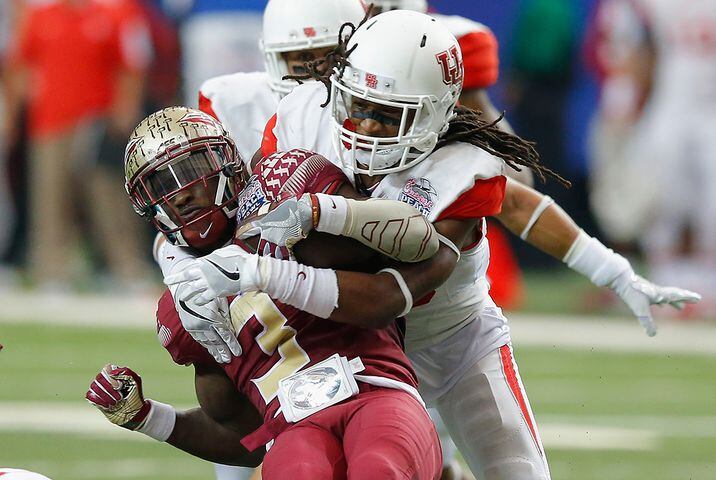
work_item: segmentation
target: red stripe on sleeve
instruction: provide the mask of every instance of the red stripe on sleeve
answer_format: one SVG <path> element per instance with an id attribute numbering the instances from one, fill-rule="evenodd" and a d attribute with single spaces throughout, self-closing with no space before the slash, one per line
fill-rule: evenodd
<path id="1" fill-rule="evenodd" d="M 497 82 L 499 71 L 498 44 L 497 40 L 490 30 L 471 32 L 459 38 L 458 42 L 462 50 L 465 76 L 463 89 L 473 89 L 486 88 L 491 86 Z"/>
<path id="2" fill-rule="evenodd" d="M 505 193 L 506 177 L 502 176 L 498 176 L 488 179 L 478 179 L 473 187 L 462 194 L 448 207 L 440 214 L 436 221 L 451 219 L 459 220 L 479 218 L 491 216 L 500 213 Z"/>
<path id="3" fill-rule="evenodd" d="M 212 101 L 208 98 L 200 91 L 198 95 L 199 101 L 199 108 L 202 112 L 206 113 L 219 121 L 221 121 L 213 110 Z"/>
<path id="4" fill-rule="evenodd" d="M 273 131 L 274 127 L 275 127 L 277 122 L 277 117 L 275 113 L 269 120 L 266 125 L 263 134 L 261 146 L 261 153 L 263 157 L 265 157 L 274 153 L 277 151 L 277 139 Z"/>

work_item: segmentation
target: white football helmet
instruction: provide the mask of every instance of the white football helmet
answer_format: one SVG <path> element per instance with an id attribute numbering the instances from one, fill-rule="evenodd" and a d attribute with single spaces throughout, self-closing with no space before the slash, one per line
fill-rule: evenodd
<path id="1" fill-rule="evenodd" d="M 336 70 L 331 78 L 331 108 L 335 149 L 345 165 L 357 173 L 372 175 L 385 174 L 407 169 L 426 158 L 434 149 L 440 135 L 446 131 L 462 88 L 463 76 L 462 54 L 458 42 L 447 28 L 430 16 L 415 11 L 395 10 L 378 15 L 368 21 L 355 32 L 347 47 L 348 52 L 354 48 L 347 59 L 349 63 L 342 75 Z M 351 120 L 352 114 L 358 118 L 353 104 L 358 99 L 363 99 L 359 103 L 367 101 L 403 113 L 396 116 L 397 135 L 389 137 L 371 136 L 357 133 L 355 123 Z"/>
<path id="2" fill-rule="evenodd" d="M 392 10 L 411 10 L 423 13 L 427 13 L 428 9 L 428 2 L 425 0 L 373 0 L 367 3 L 372 3 L 375 7 L 379 7 L 381 12 L 386 12 Z"/>
<path id="3" fill-rule="evenodd" d="M 0 477 L 2 477 L 2 480 L 52 480 L 47 477 L 43 475 L 36 473 L 24 470 L 7 468 L 0 468 Z"/>
<path id="4" fill-rule="evenodd" d="M 282 79 L 289 73 L 287 65 L 281 54 L 285 52 L 312 49 L 337 45 L 339 31 L 342 25 L 348 22 L 358 25 L 365 15 L 365 7 L 362 0 L 269 0 L 263 15 L 263 37 L 260 42 L 260 47 L 263 52 L 271 88 L 282 96 L 287 94 L 297 85 L 296 81 Z"/>

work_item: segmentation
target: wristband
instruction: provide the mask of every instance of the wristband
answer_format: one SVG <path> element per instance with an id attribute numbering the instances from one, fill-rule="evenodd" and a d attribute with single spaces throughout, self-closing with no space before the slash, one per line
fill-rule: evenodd
<path id="1" fill-rule="evenodd" d="M 385 272 L 391 274 L 395 279 L 398 284 L 401 291 L 405 299 L 405 307 L 403 311 L 399 314 L 399 317 L 403 317 L 412 309 L 413 305 L 413 298 L 412 294 L 407 285 L 401 273 L 394 269 L 390 268 L 386 268 L 379 271 L 378 273 Z"/>
<path id="2" fill-rule="evenodd" d="M 591 282 L 600 287 L 609 286 L 613 280 L 626 271 L 631 269 L 631 265 L 625 258 L 603 245 L 599 240 L 590 236 L 580 229 L 579 234 L 569 249 L 563 260 L 570 268 L 589 278 Z"/>
<path id="3" fill-rule="evenodd" d="M 176 420 L 176 410 L 170 405 L 148 399 L 147 401 L 151 404 L 150 410 L 145 420 L 136 431 L 140 432 L 161 442 L 165 442 L 171 434 L 175 426 Z"/>
<path id="4" fill-rule="evenodd" d="M 258 261 L 258 270 L 260 278 L 257 282 L 257 289 L 268 294 L 271 298 L 290 305 L 321 318 L 328 319 L 338 305 L 339 288 L 336 272 L 330 269 L 320 269 L 307 266 L 291 260 L 281 260 L 270 257 L 257 257 Z"/>
<path id="5" fill-rule="evenodd" d="M 315 229 L 320 232 L 328 233 L 334 235 L 343 235 L 348 215 L 348 202 L 344 197 L 322 194 L 313 195 L 318 201 L 320 213 Z"/>

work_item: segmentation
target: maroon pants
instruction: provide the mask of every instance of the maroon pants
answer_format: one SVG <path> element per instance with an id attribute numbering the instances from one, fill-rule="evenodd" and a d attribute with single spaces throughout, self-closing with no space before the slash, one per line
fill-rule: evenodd
<path id="1" fill-rule="evenodd" d="M 329 407 L 291 426 L 279 435 L 265 457 L 262 469 L 262 479 L 267 480 L 367 480 L 399 479 L 430 480 L 441 478 L 442 458 L 437 434 L 426 411 L 418 401 L 406 392 L 390 389 L 380 389 L 359 394 L 343 403 Z"/>

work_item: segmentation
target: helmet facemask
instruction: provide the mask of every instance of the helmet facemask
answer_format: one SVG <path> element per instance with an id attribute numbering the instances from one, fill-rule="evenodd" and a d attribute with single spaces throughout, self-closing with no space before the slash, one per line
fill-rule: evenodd
<path id="1" fill-rule="evenodd" d="M 375 175 L 392 173 L 409 168 L 426 158 L 434 149 L 440 135 L 447 130 L 448 125 L 444 111 L 445 102 L 451 103 L 446 117 L 451 118 L 454 101 L 451 95 L 439 99 L 432 95 L 401 95 L 390 93 L 393 80 L 383 78 L 348 67 L 342 76 L 337 71 L 331 78 L 331 111 L 334 134 L 334 147 L 343 163 L 357 174 Z M 356 133 L 356 123 L 368 117 L 385 126 L 381 136 Z M 361 87 L 368 84 L 373 87 Z M 443 112 L 438 111 L 442 105 Z"/>
<path id="2" fill-rule="evenodd" d="M 138 173 L 133 181 L 127 185 L 134 209 L 141 215 L 150 217 L 156 228 L 174 244 L 191 247 L 200 250 L 212 249 L 226 242 L 233 233 L 229 227 L 233 223 L 237 208 L 237 198 L 246 181 L 245 169 L 240 156 L 232 144 L 223 139 L 204 138 L 187 144 L 173 146 L 162 152 L 150 166 Z"/>

